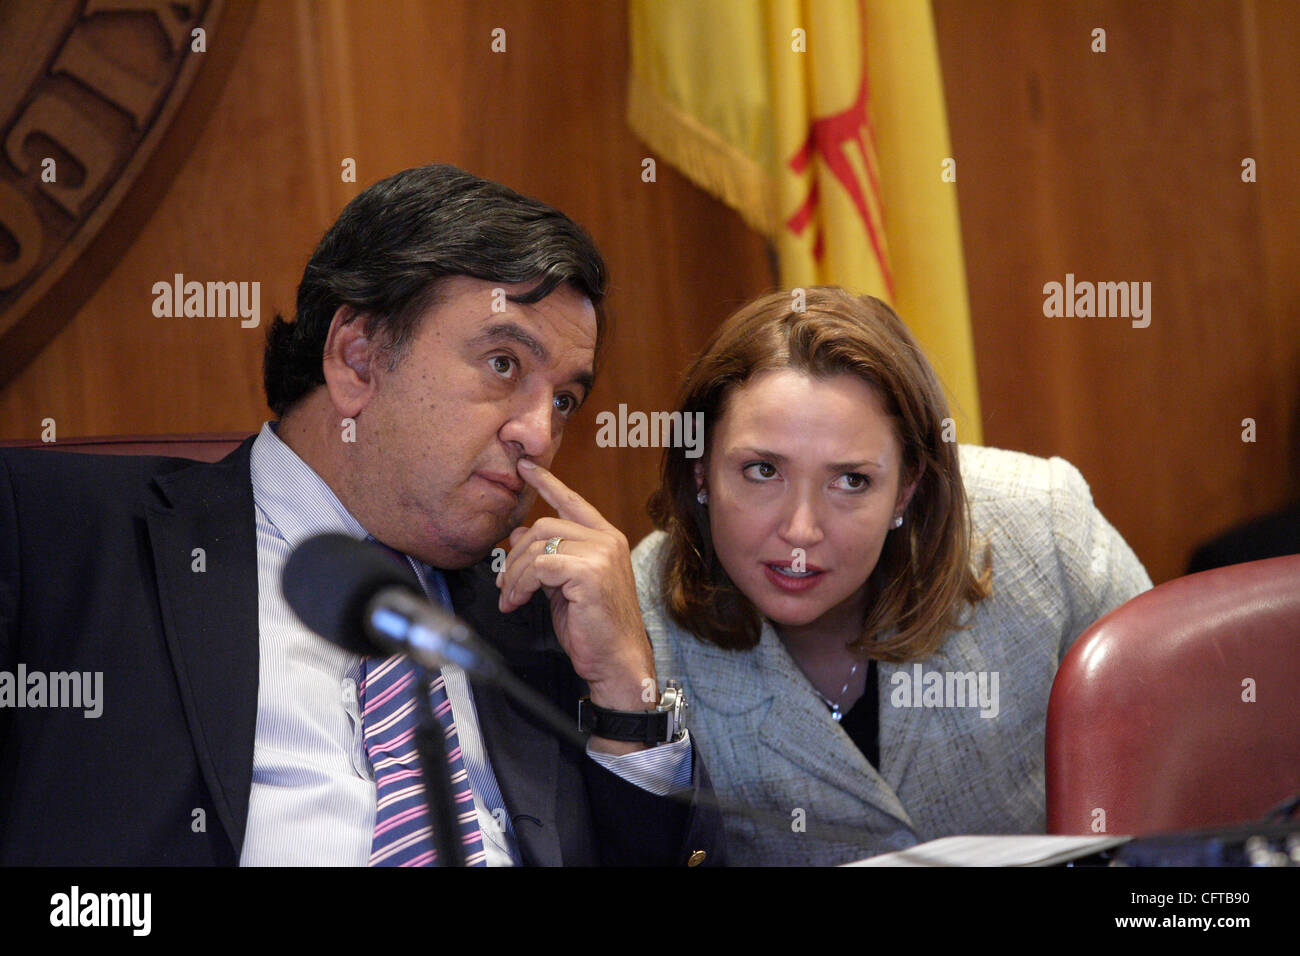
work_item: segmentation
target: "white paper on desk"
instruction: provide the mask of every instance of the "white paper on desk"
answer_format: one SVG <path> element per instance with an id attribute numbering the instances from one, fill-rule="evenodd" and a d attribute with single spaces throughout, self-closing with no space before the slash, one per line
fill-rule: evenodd
<path id="1" fill-rule="evenodd" d="M 928 867 L 993 866 L 1048 866 L 1101 851 L 1128 841 L 1131 837 L 1119 836 L 1009 835 L 1005 836 L 955 836 L 938 839 L 904 850 L 881 855 L 844 865 L 851 866 L 905 866 Z"/>

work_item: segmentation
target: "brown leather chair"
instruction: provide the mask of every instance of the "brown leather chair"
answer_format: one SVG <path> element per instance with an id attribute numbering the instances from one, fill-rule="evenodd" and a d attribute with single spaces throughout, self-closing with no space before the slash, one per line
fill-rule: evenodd
<path id="1" fill-rule="evenodd" d="M 1047 830 L 1055 834 L 1093 834 L 1097 810 L 1104 811 L 1104 833 L 1137 835 L 1218 826 L 1256 820 L 1300 790 L 1300 555 L 1235 565 L 1183 577 L 1156 587 L 1110 612 L 1080 636 L 1062 663 L 1051 692 L 1046 731 Z"/>
<path id="2" fill-rule="evenodd" d="M 12 440 L 0 441 L 0 447 L 36 447 L 73 452 L 128 455 L 151 455 L 187 458 L 209 462 L 218 461 L 237 448 L 250 435 L 237 432 L 142 436 L 120 436 L 65 438 L 52 443 L 45 443 L 38 439 Z"/>

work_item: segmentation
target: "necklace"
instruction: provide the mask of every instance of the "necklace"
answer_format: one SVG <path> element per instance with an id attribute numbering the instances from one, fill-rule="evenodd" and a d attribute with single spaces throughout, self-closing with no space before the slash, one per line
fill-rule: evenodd
<path id="1" fill-rule="evenodd" d="M 859 662 L 855 662 L 836 700 L 834 702 L 814 686 L 814 691 L 830 710 L 833 721 L 842 722 L 843 714 L 841 703 L 846 692 L 859 666 Z"/>

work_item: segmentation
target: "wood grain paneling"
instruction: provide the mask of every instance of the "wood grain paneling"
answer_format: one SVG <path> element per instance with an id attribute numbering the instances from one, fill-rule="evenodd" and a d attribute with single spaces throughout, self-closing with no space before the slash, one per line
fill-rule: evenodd
<path id="1" fill-rule="evenodd" d="M 934 0 L 954 147 L 986 442 L 1039 454 L 1065 456 L 1083 471 L 1101 508 L 1131 543 L 1157 582 L 1181 573 L 1193 544 L 1241 518 L 1277 507 L 1292 493 L 1297 432 L 1297 360 L 1300 350 L 1296 248 L 1286 235 L 1297 219 L 1295 69 L 1300 47 L 1294 4 L 1245 2 L 1058 3 Z M 1068 274 L 1092 281 L 1151 281 L 1152 311 L 1148 329 L 1117 318 L 1045 318 L 1042 285 Z M 1242 183 L 1242 158 L 1257 159 L 1259 182 Z M 1106 29 L 1107 52 L 1092 53 L 1092 29 Z M 1242 442 L 1244 418 L 1256 420 L 1257 442 Z"/>

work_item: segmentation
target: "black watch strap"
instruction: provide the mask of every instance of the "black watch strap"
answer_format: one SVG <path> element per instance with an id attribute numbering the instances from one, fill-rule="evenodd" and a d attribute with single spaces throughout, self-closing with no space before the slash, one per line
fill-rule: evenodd
<path id="1" fill-rule="evenodd" d="M 668 738 L 669 711 L 628 712 L 612 710 L 595 705 L 586 697 L 579 702 L 579 725 L 583 732 L 611 740 L 645 743 L 649 745 L 665 742 Z"/>

